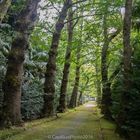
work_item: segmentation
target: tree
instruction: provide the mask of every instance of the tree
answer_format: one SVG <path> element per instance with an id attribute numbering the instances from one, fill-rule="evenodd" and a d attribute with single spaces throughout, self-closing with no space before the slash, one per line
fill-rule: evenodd
<path id="1" fill-rule="evenodd" d="M 107 31 L 107 29 L 105 29 L 106 31 L 104 31 L 105 38 L 104 39 L 104 44 L 102 49 L 101 64 L 101 69 L 102 83 L 103 87 L 102 85 L 102 99 L 101 103 L 102 107 L 101 106 L 102 112 L 105 116 L 107 118 L 112 118 L 111 115 L 110 109 L 109 109 L 111 105 L 111 90 L 110 88 L 111 84 L 111 80 L 109 80 L 108 73 L 107 58 L 108 50 L 110 42 L 119 34 L 121 30 L 119 29 L 115 32 L 109 37 L 108 38 Z M 116 73 L 115 73 L 116 75 L 118 74 Z"/>
<path id="2" fill-rule="evenodd" d="M 77 101 L 78 91 L 80 79 L 80 60 L 81 46 L 78 46 L 76 52 L 76 66 L 75 77 L 74 86 L 72 91 L 71 100 L 70 98 L 69 108 L 75 108 L 77 105 Z"/>
<path id="3" fill-rule="evenodd" d="M 73 17 L 73 13 L 72 8 L 69 9 L 68 20 L 68 45 L 66 49 L 65 60 L 65 62 L 63 72 L 63 76 L 62 80 L 60 93 L 59 106 L 58 108 L 59 112 L 65 112 L 65 111 L 67 107 L 66 103 L 66 99 L 67 87 L 69 74 L 70 64 L 71 62 L 70 61 L 72 48 L 73 32 L 73 20 L 72 22 Z"/>
<path id="4" fill-rule="evenodd" d="M 131 27 L 132 9 L 132 0 L 126 0 L 125 3 L 125 14 L 123 28 L 123 47 L 124 45 L 123 52 L 123 89 L 124 87 L 121 99 L 121 107 L 119 115 L 118 113 L 117 122 L 117 130 L 122 133 L 126 135 L 128 135 L 124 128 L 123 127 L 127 121 L 128 117 L 127 114 L 129 111 L 130 94 L 131 90 L 132 82 L 132 76 L 131 78 L 132 73 L 131 60 L 132 52 L 132 48 L 130 43 Z"/>
<path id="5" fill-rule="evenodd" d="M 37 7 L 40 0 L 28 0 L 30 1 L 26 1 L 26 3 L 25 7 L 20 13 L 16 21 L 14 31 L 15 29 L 16 35 L 12 42 L 11 50 L 10 50 L 8 58 L 8 63 L 7 70 L 4 82 L 3 83 L 4 99 L 3 103 L 2 118 L 1 125 L 4 126 L 17 125 L 21 124 L 21 88 L 23 76 L 23 65 L 25 57 L 26 50 L 27 50 L 29 45 L 28 40 L 29 42 L 29 36 L 34 26 L 37 16 Z"/>
<path id="6" fill-rule="evenodd" d="M 78 43 L 78 45 L 76 49 L 76 64 L 75 77 L 74 84 L 70 100 L 69 104 L 69 108 L 75 108 L 77 105 L 77 101 L 79 88 L 80 78 L 80 71 L 81 65 L 80 61 L 81 57 L 81 52 L 82 42 L 81 44 L 83 37 L 82 39 L 83 27 L 83 20 L 81 20 L 80 27 L 79 25 L 80 29 L 81 35 L 79 39 L 80 43 Z M 80 14 L 83 16 L 83 7 Z"/>
<path id="7" fill-rule="evenodd" d="M 111 103 L 111 90 L 110 85 L 111 87 L 111 82 L 109 81 L 108 68 L 108 53 L 109 45 L 114 38 L 120 33 L 121 29 L 118 29 L 110 35 L 108 32 L 107 17 L 108 19 L 107 11 L 108 13 L 108 6 L 106 3 L 105 9 L 105 13 L 103 17 L 103 32 L 104 38 L 103 42 L 104 42 L 103 44 L 101 58 L 101 69 L 102 85 L 102 93 L 101 106 L 101 110 L 105 117 L 109 119 L 111 119 L 112 118 L 111 113 L 109 107 L 110 109 Z"/>
<path id="8" fill-rule="evenodd" d="M 100 73 L 100 69 L 98 65 L 99 65 L 98 62 L 98 56 L 97 56 L 98 52 L 97 50 L 96 54 L 97 53 L 96 55 L 97 59 L 96 57 L 95 64 L 95 71 L 96 75 L 95 78 L 96 76 L 95 81 L 96 85 L 95 83 L 97 95 L 97 103 L 99 107 L 101 104 L 102 94 L 101 90 L 101 86 Z"/>
<path id="9" fill-rule="evenodd" d="M 49 56 L 48 61 L 46 68 L 45 78 L 44 89 L 44 105 L 43 107 L 42 116 L 48 117 L 53 115 L 54 113 L 54 100 L 55 88 L 55 84 L 56 62 L 57 51 L 61 34 L 61 32 L 64 26 L 64 22 L 66 18 L 68 10 L 72 5 L 72 1 L 70 0 L 66 0 L 64 3 L 63 7 L 59 15 L 59 18 L 55 26 L 55 32 L 54 30 L 53 35 L 51 45 L 49 52 Z"/>

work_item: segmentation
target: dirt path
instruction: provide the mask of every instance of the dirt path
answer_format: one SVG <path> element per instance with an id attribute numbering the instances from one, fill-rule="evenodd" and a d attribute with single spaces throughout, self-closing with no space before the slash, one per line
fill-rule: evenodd
<path id="1" fill-rule="evenodd" d="M 66 113 L 59 118 L 53 121 L 47 122 L 49 121 L 43 121 L 40 123 L 39 121 L 38 123 L 35 127 L 34 125 L 31 127 L 26 129 L 20 133 L 12 137 L 3 140 L 122 140 L 114 133 L 115 127 L 115 125 L 101 118 L 100 117 L 97 112 L 97 109 L 94 102 L 90 102 L 76 109 L 76 110 L 69 112 L 71 113 Z"/>
<path id="2" fill-rule="evenodd" d="M 71 139 L 93 139 L 94 135 L 95 134 L 91 133 L 87 135 L 86 130 L 85 133 L 78 135 L 78 133 L 75 133 L 81 129 L 81 127 L 85 127 L 84 126 L 88 120 L 89 115 L 90 116 L 92 116 L 93 112 L 93 109 L 94 105 L 91 101 L 90 103 L 86 104 L 81 108 L 80 107 L 77 111 L 77 114 L 74 115 L 73 118 L 71 118 L 66 126 L 60 129 L 53 134 L 53 140 Z"/>

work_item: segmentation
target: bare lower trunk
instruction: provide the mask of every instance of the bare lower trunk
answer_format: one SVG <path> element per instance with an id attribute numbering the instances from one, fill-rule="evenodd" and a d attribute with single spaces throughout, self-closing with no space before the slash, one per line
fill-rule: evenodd
<path id="1" fill-rule="evenodd" d="M 111 119 L 113 119 L 111 116 L 110 108 L 112 104 L 111 93 L 111 85 L 113 80 L 119 72 L 121 68 L 121 62 L 120 64 L 115 70 L 110 77 L 108 81 L 106 81 L 106 82 L 103 88 L 102 87 L 103 93 L 107 93 L 105 94 L 103 94 L 102 97 L 102 112 L 106 118 Z"/>
<path id="2" fill-rule="evenodd" d="M 8 126 L 11 125 L 15 125 L 20 124 L 21 120 L 20 104 L 21 98 L 21 90 L 22 80 L 23 68 L 23 64 L 24 58 L 25 48 L 27 45 L 27 41 L 25 37 L 24 36 L 20 38 L 18 37 L 13 41 L 12 48 L 9 55 L 8 60 L 8 65 L 5 80 L 3 83 L 4 98 L 3 109 L 3 120 L 4 125 Z"/>
<path id="3" fill-rule="evenodd" d="M 80 67 L 77 66 L 76 71 L 76 75 L 74 87 L 72 93 L 70 101 L 69 108 L 75 108 L 77 106 L 77 102 L 78 90 L 79 85 L 80 73 Z"/>
<path id="4" fill-rule="evenodd" d="M 72 45 L 73 29 L 73 24 L 72 20 L 73 14 L 72 9 L 70 9 L 68 17 L 69 22 L 68 25 L 68 45 L 66 50 L 65 61 L 63 73 L 63 76 L 61 86 L 60 95 L 59 104 L 58 111 L 61 112 L 65 112 L 65 111 L 67 107 L 66 102 L 66 98 L 67 88 L 69 73 L 70 65 L 71 61 L 70 63 L 71 53 Z"/>
<path id="5" fill-rule="evenodd" d="M 3 19 L 6 14 L 8 9 L 11 4 L 11 0 L 1 0 L 0 3 L 0 23 L 1 23 Z"/>
<path id="6" fill-rule="evenodd" d="M 48 117 L 53 116 L 54 112 L 54 102 L 55 86 L 55 77 L 56 67 L 56 63 L 57 51 L 61 34 L 61 32 L 64 26 L 64 21 L 67 15 L 68 10 L 71 5 L 71 0 L 66 0 L 63 7 L 61 12 L 60 13 L 59 18 L 56 24 L 54 33 L 53 34 L 52 43 L 50 48 L 49 55 L 48 63 L 46 67 L 45 81 L 44 86 L 44 104 L 42 112 L 42 116 L 44 117 Z"/>
<path id="7" fill-rule="evenodd" d="M 131 79 L 132 70 L 131 69 L 131 58 L 132 52 L 130 42 L 131 26 L 132 7 L 132 0 L 126 0 L 125 9 L 126 7 L 125 13 L 123 29 L 123 43 L 124 47 L 123 64 L 123 68 L 124 84 L 124 90 L 122 94 L 121 103 L 121 107 L 120 112 L 117 119 L 117 130 L 125 135 L 129 135 L 123 127 L 128 120 L 127 121 L 128 117 L 127 114 L 129 111 L 130 94 L 132 82 Z"/>
<path id="8" fill-rule="evenodd" d="M 111 83 L 105 83 L 102 89 L 102 91 L 104 94 L 102 96 L 102 105 L 101 109 L 103 110 L 101 110 L 104 115 L 104 117 L 108 119 L 112 119 L 110 108 L 112 104 L 111 93 L 111 88 L 110 87 Z"/>
<path id="9" fill-rule="evenodd" d="M 25 53 L 28 47 L 28 42 L 29 34 L 28 30 L 31 29 L 28 27 L 33 27 L 35 20 L 35 19 L 32 19 L 33 14 L 36 19 L 37 14 L 37 7 L 39 0 L 29 0 L 27 3 L 26 8 L 22 10 L 15 25 L 15 30 L 17 34 L 17 35 L 13 41 L 12 44 L 11 50 L 8 57 L 8 63 L 7 70 L 4 82 L 3 83 L 4 98 L 2 116 L 1 125 L 4 126 L 17 125 L 21 124 L 22 120 L 21 122 L 21 90 L 23 71 L 23 65 L 25 57 Z"/>

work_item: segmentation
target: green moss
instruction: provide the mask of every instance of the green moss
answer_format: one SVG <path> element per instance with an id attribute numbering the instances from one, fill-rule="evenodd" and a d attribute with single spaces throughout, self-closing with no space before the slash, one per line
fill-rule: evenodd
<path id="1" fill-rule="evenodd" d="M 102 118 L 100 119 L 102 126 L 101 125 L 102 129 L 108 129 L 115 130 L 116 126 L 114 123 L 114 122 L 106 120 L 107 119 Z"/>
<path id="2" fill-rule="evenodd" d="M 114 123 L 105 119 L 102 118 L 102 114 L 100 114 L 100 109 L 96 107 L 95 108 L 94 106 L 93 111 L 87 111 L 82 113 L 87 113 L 88 115 L 88 120 L 85 121 L 87 122 L 82 125 L 81 126 L 75 134 L 78 133 L 78 135 L 84 135 L 82 136 L 86 135 L 89 136 L 89 138 L 85 140 L 100 140 L 104 139 L 105 140 L 123 140 L 118 136 L 119 135 L 115 133 L 115 127 L 116 127 Z M 91 135 L 92 137 L 92 139 L 90 137 Z M 74 138 L 73 140 L 75 140 Z"/>
<path id="3" fill-rule="evenodd" d="M 99 112 L 98 108 L 94 108 L 92 111 L 92 108 L 86 108 L 83 106 L 81 106 L 74 110 L 70 110 L 67 112 L 63 114 L 58 114 L 59 118 L 56 119 L 55 117 L 53 118 L 36 120 L 31 122 L 25 123 L 25 124 L 24 128 L 12 128 L 14 129 L 0 131 L 0 140 L 45 140 L 49 139 L 48 136 L 56 135 L 60 133 L 57 132 L 62 132 L 62 133 L 70 135 L 72 134 L 74 136 L 71 140 L 77 140 L 77 138 L 81 137 L 85 137 L 86 140 L 102 140 L 102 136 L 105 140 L 121 140 L 118 135 L 114 133 L 115 127 L 113 123 L 101 118 L 101 114 L 99 114 Z M 1 139 L 4 138 L 6 139 Z"/>
<path id="4" fill-rule="evenodd" d="M 12 83 L 12 84 L 14 87 L 19 86 L 20 82 L 20 80 L 17 76 L 9 75 L 7 77 L 7 81 L 11 83 Z"/>
<path id="5" fill-rule="evenodd" d="M 9 129 L 5 129 L 0 131 L 0 140 L 8 140 L 9 138 L 22 132 L 24 129 L 22 128 L 19 129 L 18 127 L 18 129 L 16 128 L 13 129 L 13 128 Z"/>
<path id="6" fill-rule="evenodd" d="M 73 111 L 73 113 L 75 112 L 76 114 L 75 110 L 72 109 L 63 114 L 59 114 L 58 113 L 59 117 L 57 120 L 56 117 L 46 119 L 40 119 L 25 123 L 24 127 L 13 127 L 10 129 L 8 129 L 0 130 L 0 140 L 29 140 L 34 139 L 32 140 L 39 138 L 37 137 L 41 138 L 37 140 L 42 140 L 42 138 L 47 136 L 48 133 L 48 135 L 53 134 L 53 133 L 56 129 L 60 129 L 67 121 L 65 121 L 69 119 L 75 114 L 71 114 Z M 64 119 L 65 117 L 66 115 L 66 120 Z M 57 125 L 60 124 L 62 125 Z"/>

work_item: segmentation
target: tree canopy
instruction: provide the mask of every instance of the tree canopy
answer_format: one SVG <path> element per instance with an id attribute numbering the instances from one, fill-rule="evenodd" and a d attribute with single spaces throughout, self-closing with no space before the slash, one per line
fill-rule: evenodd
<path id="1" fill-rule="evenodd" d="M 96 100 L 101 112 L 106 119 L 114 121 L 117 124 L 116 131 L 127 138 L 137 140 L 140 135 L 140 85 L 139 87 L 140 79 L 139 61 L 140 53 L 140 35 L 139 31 L 140 27 L 140 0 L 120 0 L 112 1 L 108 0 L 104 1 L 100 0 L 29 0 L 2 0 L 0 3 L 0 126 L 5 127 L 16 125 L 21 125 L 25 121 L 34 119 L 54 116 L 58 112 L 64 113 L 70 108 L 74 108 L 91 100 Z"/>

